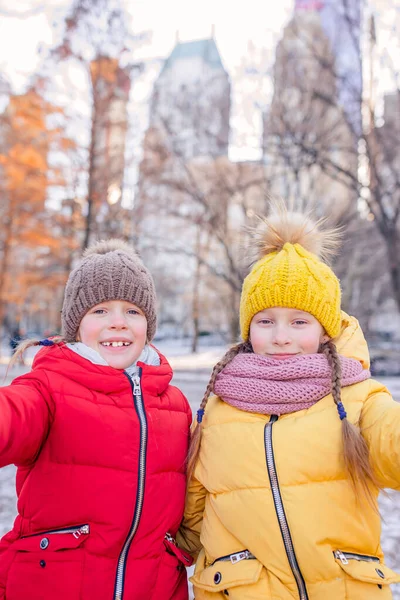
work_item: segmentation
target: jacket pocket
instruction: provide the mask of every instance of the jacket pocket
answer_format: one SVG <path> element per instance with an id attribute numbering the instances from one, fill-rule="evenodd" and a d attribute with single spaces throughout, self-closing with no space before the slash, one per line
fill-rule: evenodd
<path id="1" fill-rule="evenodd" d="M 91 532 L 88 525 L 74 527 L 47 531 L 41 533 L 23 537 L 13 543 L 13 548 L 16 552 L 15 558 L 11 564 L 6 583 L 6 600 L 44 600 L 57 598 L 57 600 L 79 600 L 83 571 L 83 545 Z"/>
<path id="2" fill-rule="evenodd" d="M 151 598 L 155 600 L 188 600 L 188 588 L 186 571 L 185 567 L 190 566 L 193 561 L 190 555 L 180 548 L 173 537 L 168 532 L 164 539 L 164 551 L 161 556 L 160 563 L 156 585 Z"/>
<path id="3" fill-rule="evenodd" d="M 179 547 L 175 539 L 168 533 L 167 533 L 164 539 L 164 543 L 167 553 L 176 557 L 184 566 L 188 567 L 193 564 L 193 560 L 190 554 Z"/>
<path id="4" fill-rule="evenodd" d="M 267 600 L 270 596 L 266 572 L 262 564 L 255 558 L 241 560 L 234 562 L 230 560 L 216 560 L 212 565 L 206 565 L 205 549 L 202 549 L 197 560 L 195 573 L 190 580 L 196 588 L 209 592 L 220 593 L 222 598 L 226 596 L 233 600 L 238 600 L 248 595 L 255 599 L 262 598 Z"/>
<path id="5" fill-rule="evenodd" d="M 381 590 L 379 598 L 392 598 L 389 586 L 391 584 L 400 582 L 400 576 L 391 569 L 381 562 L 379 558 L 375 556 L 351 552 L 336 550 L 334 556 L 337 563 L 341 568 L 344 573 L 344 577 L 346 585 L 347 598 L 354 600 L 365 600 L 369 598 L 373 589 L 378 591 L 377 587 Z"/>

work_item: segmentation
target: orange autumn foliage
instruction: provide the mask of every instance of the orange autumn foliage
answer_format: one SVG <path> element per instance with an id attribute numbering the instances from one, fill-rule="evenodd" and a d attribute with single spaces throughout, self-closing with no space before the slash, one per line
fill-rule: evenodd
<path id="1" fill-rule="evenodd" d="M 0 327 L 6 314 L 11 322 L 26 312 L 41 310 L 45 319 L 56 326 L 59 310 L 59 295 L 65 282 L 68 262 L 71 258 L 71 250 L 79 246 L 75 239 L 64 239 L 75 234 L 69 224 L 68 214 L 59 213 L 46 206 L 49 186 L 65 186 L 63 171 L 49 162 L 50 149 L 67 152 L 74 149 L 74 142 L 66 137 L 62 127 L 49 127 L 49 116 L 61 111 L 45 101 L 37 91 L 32 89 L 24 94 L 10 97 L 8 106 L 1 117 L 0 163 Z"/>

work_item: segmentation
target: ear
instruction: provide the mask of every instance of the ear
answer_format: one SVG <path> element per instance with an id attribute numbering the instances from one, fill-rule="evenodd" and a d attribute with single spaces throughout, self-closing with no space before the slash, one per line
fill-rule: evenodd
<path id="1" fill-rule="evenodd" d="M 321 337 L 321 343 L 325 343 L 331 339 L 325 332 Z"/>

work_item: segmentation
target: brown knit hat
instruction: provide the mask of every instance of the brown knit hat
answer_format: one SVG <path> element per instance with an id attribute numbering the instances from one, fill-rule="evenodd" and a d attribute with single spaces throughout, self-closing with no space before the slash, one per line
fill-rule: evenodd
<path id="1" fill-rule="evenodd" d="M 69 342 L 75 341 L 81 320 L 90 308 L 100 303 L 112 300 L 123 300 L 134 303 L 144 312 L 147 320 L 147 337 L 150 342 L 154 336 L 156 329 L 156 298 L 153 278 L 136 253 L 127 243 L 117 238 L 98 242 L 89 247 L 84 253 L 82 259 L 70 275 L 66 285 L 61 317 L 63 337 Z"/>

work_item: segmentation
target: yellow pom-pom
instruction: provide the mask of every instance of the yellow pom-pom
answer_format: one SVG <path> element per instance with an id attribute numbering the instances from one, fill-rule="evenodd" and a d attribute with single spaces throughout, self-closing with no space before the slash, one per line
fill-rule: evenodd
<path id="1" fill-rule="evenodd" d="M 301 245 L 306 250 L 314 254 L 326 262 L 335 255 L 340 241 L 341 234 L 339 228 L 325 228 L 326 219 L 314 220 L 309 213 L 303 213 L 288 209 L 283 202 L 273 201 L 270 213 L 267 217 L 260 217 L 260 225 L 253 230 L 254 248 L 253 260 L 259 260 L 264 256 L 281 250 L 286 243 Z"/>

